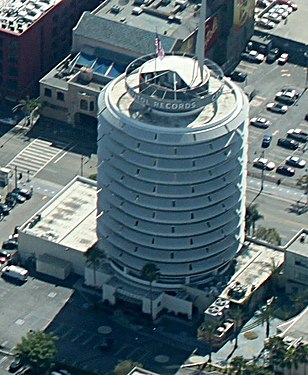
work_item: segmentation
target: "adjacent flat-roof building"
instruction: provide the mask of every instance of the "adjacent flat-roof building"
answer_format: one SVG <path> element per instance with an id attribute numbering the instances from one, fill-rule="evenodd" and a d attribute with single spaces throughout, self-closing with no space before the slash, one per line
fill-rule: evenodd
<path id="1" fill-rule="evenodd" d="M 194 53 L 199 20 L 199 10 L 201 2 L 172 0 L 155 2 L 136 0 L 132 2 L 113 0 L 105 1 L 92 12 L 85 12 L 80 19 L 73 31 L 72 53 L 45 76 L 40 80 L 40 96 L 44 105 L 42 109 L 43 115 L 91 130 L 96 129 L 97 105 L 97 97 L 104 86 L 111 80 L 117 77 L 124 72 L 126 66 L 135 59 L 143 55 L 150 54 L 155 51 L 156 30 L 159 35 L 163 47 L 166 52 L 173 52 L 180 51 Z M 254 0 L 244 2 L 239 0 L 218 0 L 208 2 L 205 32 L 206 36 L 204 49 L 207 57 L 226 67 L 230 67 L 236 63 L 240 54 L 253 34 L 254 24 Z"/>
<path id="2" fill-rule="evenodd" d="M 82 11 L 92 9 L 99 4 L 97 0 L 90 2 L 85 2 L 74 0 L 27 0 L 21 1 L 8 0 L 0 2 L 0 100 L 16 101 L 27 96 L 38 95 L 38 81 L 51 67 L 68 53 L 71 45 L 71 30 L 81 15 Z"/>
<path id="3" fill-rule="evenodd" d="M 285 254 L 285 259 L 284 272 L 285 280 L 286 292 L 291 294 L 295 294 L 303 292 L 307 290 L 308 284 L 308 230 L 302 230 L 295 241 L 286 249 Z"/>
<path id="4" fill-rule="evenodd" d="M 97 242 L 96 231 L 96 183 L 91 180 L 85 179 L 81 177 L 76 177 L 35 215 L 19 229 L 19 245 L 18 249 L 23 263 L 30 258 L 36 262 L 36 269 L 40 272 L 63 279 L 71 272 L 84 276 L 86 260 L 85 252 Z"/>

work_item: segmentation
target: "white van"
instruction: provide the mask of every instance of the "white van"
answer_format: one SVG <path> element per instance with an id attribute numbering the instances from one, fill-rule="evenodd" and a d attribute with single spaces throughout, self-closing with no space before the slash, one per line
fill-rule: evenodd
<path id="1" fill-rule="evenodd" d="M 29 274 L 28 270 L 25 269 L 21 267 L 13 265 L 9 265 L 11 266 L 5 266 L 2 271 L 2 276 L 5 276 L 17 279 L 26 282 Z"/>

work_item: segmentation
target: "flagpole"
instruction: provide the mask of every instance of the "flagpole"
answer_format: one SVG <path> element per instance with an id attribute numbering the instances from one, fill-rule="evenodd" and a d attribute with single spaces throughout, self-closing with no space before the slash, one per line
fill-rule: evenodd
<path id="1" fill-rule="evenodd" d="M 202 0 L 202 3 L 200 11 L 199 25 L 198 29 L 195 53 L 197 57 L 201 76 L 201 80 L 203 81 L 203 73 L 204 59 L 205 39 L 205 28 L 206 14 L 207 0 Z"/>

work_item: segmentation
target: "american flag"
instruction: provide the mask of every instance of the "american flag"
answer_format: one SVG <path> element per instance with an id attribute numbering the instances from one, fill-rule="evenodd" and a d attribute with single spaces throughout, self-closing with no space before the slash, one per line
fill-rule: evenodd
<path id="1" fill-rule="evenodd" d="M 157 56 L 161 59 L 163 59 L 165 55 L 165 52 L 162 46 L 162 44 L 157 33 L 156 32 L 155 44 L 156 48 L 156 52 Z"/>

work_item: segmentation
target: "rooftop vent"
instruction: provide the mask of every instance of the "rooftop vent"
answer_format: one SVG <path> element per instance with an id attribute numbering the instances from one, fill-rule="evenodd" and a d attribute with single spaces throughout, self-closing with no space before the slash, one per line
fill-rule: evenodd
<path id="1" fill-rule="evenodd" d="M 90 82 L 93 78 L 93 69 L 92 69 L 88 67 L 81 67 L 80 72 L 80 78 L 86 82 Z"/>

